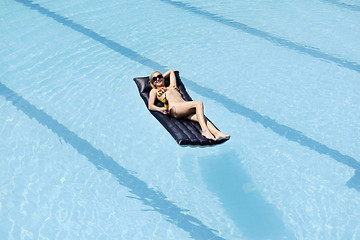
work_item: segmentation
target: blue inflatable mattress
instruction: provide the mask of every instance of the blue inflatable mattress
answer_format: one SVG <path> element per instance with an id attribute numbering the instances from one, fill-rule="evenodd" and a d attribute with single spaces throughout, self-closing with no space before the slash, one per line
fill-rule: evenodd
<path id="1" fill-rule="evenodd" d="M 152 115 L 158 120 L 171 135 L 179 145 L 211 145 L 223 143 L 226 139 L 219 141 L 208 140 L 201 135 L 201 129 L 199 123 L 185 118 L 183 119 L 178 119 L 174 118 L 169 115 L 165 115 L 159 112 L 149 110 Z M 148 110 L 148 106 L 149 94 L 152 88 L 149 83 L 149 77 L 138 77 L 134 79 L 140 94 Z M 179 73 L 180 72 L 176 71 L 177 85 L 179 88 L 183 98 L 187 101 L 193 101 L 189 95 L 186 90 L 184 85 L 179 77 Z M 160 101 L 156 100 L 156 105 L 160 107 L 164 105 Z M 164 84 L 169 85 L 169 79 L 166 79 Z"/>

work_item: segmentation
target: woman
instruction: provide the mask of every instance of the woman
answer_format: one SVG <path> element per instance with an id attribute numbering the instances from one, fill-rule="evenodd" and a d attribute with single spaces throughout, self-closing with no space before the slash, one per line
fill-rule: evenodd
<path id="1" fill-rule="evenodd" d="M 176 82 L 176 78 L 175 74 L 173 70 L 169 70 L 163 75 L 158 71 L 153 72 L 150 76 L 150 84 L 153 88 L 150 92 L 148 104 L 148 109 L 158 111 L 164 114 L 169 114 L 173 117 L 178 118 L 187 118 L 194 121 L 197 121 L 200 125 L 202 132 L 202 136 L 208 139 L 212 140 L 216 140 L 229 139 L 231 135 L 227 135 L 218 130 L 204 115 L 203 107 L 203 103 L 200 101 L 185 101 L 180 94 L 179 89 Z M 155 100 L 157 99 L 162 102 L 166 101 L 165 100 L 165 96 L 169 103 L 169 110 L 164 107 L 159 107 L 155 105 Z M 165 87 L 165 78 L 167 78 L 170 77 L 170 83 L 169 87 Z"/>

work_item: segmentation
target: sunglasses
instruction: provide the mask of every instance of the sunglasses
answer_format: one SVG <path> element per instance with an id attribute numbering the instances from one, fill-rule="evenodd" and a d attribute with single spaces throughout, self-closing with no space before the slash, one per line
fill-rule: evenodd
<path id="1" fill-rule="evenodd" d="M 154 82 L 158 79 L 160 79 L 164 77 L 160 74 L 156 76 L 155 75 L 152 79 L 152 82 Z"/>

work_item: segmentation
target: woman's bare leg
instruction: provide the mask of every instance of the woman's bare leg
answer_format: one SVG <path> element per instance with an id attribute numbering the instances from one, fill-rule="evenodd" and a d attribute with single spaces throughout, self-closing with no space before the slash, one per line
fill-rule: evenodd
<path id="1" fill-rule="evenodd" d="M 195 115 L 197 120 L 199 123 L 202 130 L 202 135 L 207 138 L 210 139 L 215 140 L 215 138 L 211 133 L 209 129 L 205 120 L 206 119 L 204 115 L 203 108 L 203 103 L 200 101 L 190 101 L 186 102 L 176 103 L 171 104 L 170 109 L 170 113 L 173 117 L 178 118 L 187 117 L 190 115 Z"/>
<path id="2" fill-rule="evenodd" d="M 210 132 L 214 135 L 216 140 L 225 139 L 229 139 L 230 137 L 230 135 L 227 135 L 218 130 L 205 116 L 205 121 Z M 187 118 L 193 121 L 198 121 L 197 118 L 196 114 L 192 114 L 192 115 L 187 116 Z"/>

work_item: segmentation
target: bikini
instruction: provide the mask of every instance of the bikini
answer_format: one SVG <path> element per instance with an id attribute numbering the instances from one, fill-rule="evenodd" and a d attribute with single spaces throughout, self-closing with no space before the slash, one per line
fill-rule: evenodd
<path id="1" fill-rule="evenodd" d="M 171 87 L 160 87 L 158 90 L 158 98 L 160 98 L 163 94 L 169 90 L 175 90 L 179 92 L 180 92 L 180 91 L 179 87 L 178 87 L 174 85 Z M 162 101 L 163 102 L 165 101 L 165 97 Z"/>

